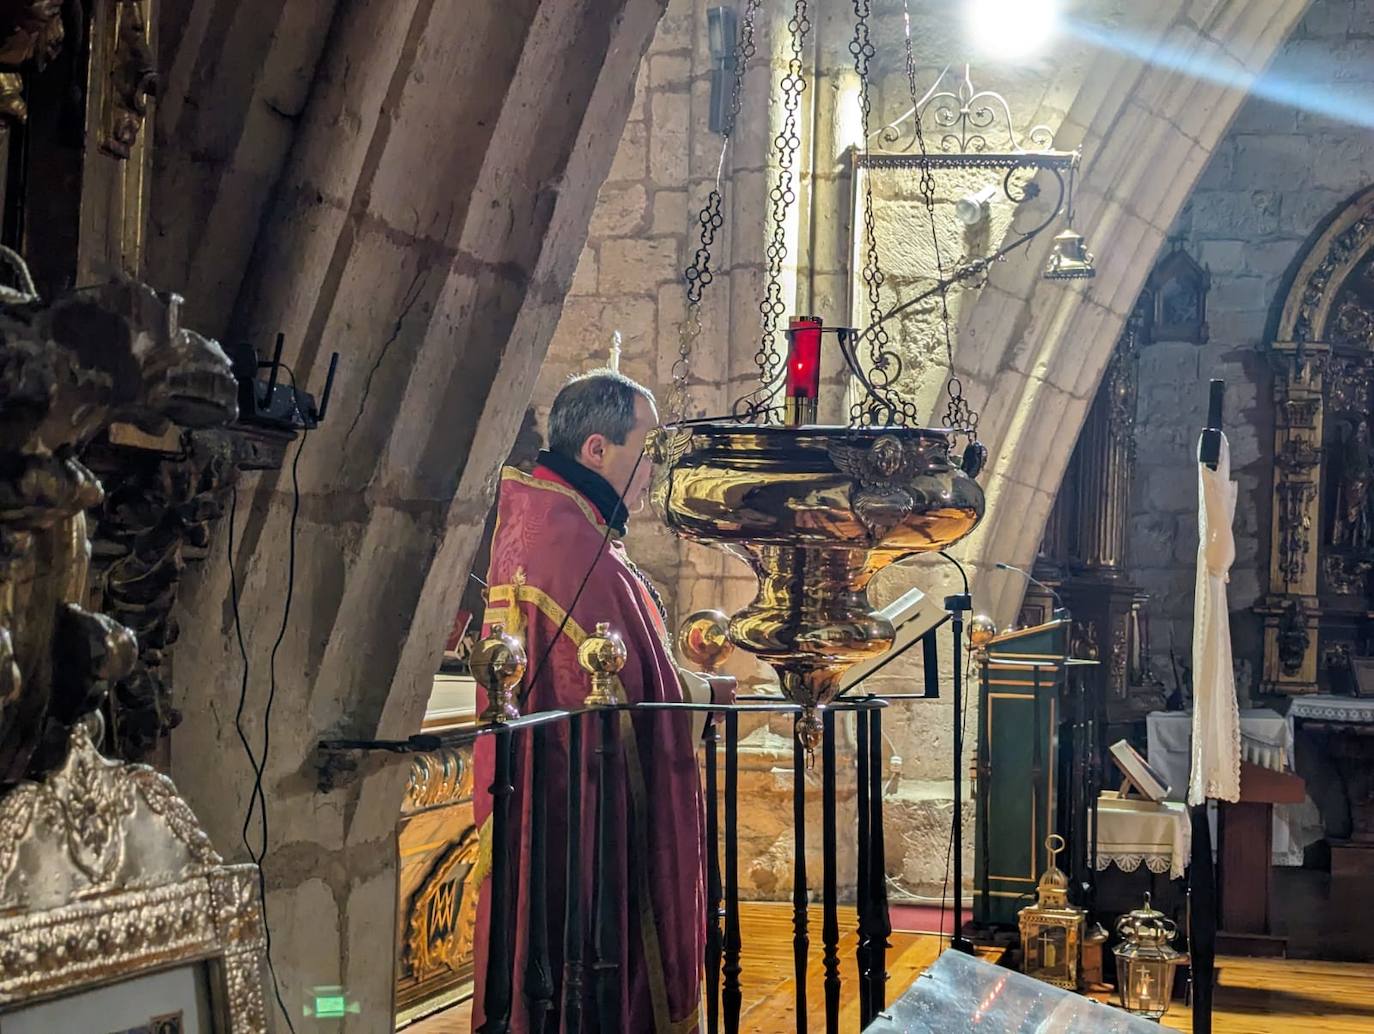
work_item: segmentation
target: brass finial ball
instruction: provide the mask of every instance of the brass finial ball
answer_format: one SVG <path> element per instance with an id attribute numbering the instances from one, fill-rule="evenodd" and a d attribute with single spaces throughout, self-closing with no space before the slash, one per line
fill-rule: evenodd
<path id="1" fill-rule="evenodd" d="M 584 702 L 587 707 L 611 707 L 621 702 L 621 687 L 617 676 L 627 661 L 627 650 L 619 634 L 611 630 L 610 625 L 604 621 L 596 624 L 595 633 L 584 640 L 577 651 L 577 660 L 582 669 L 589 674 L 590 690 Z"/>
<path id="2" fill-rule="evenodd" d="M 997 627 L 990 617 L 984 614 L 974 616 L 969 622 L 967 635 L 971 646 L 975 649 L 985 649 L 997 634 Z"/>
<path id="3" fill-rule="evenodd" d="M 527 663 L 526 652 L 518 639 L 505 631 L 502 625 L 494 624 L 489 635 L 475 643 L 470 656 L 469 666 L 474 679 L 490 693 L 506 688 L 516 683 L 523 677 Z"/>
<path id="4" fill-rule="evenodd" d="M 720 611 L 707 609 L 695 612 L 686 618 L 679 628 L 677 641 L 679 650 L 684 658 L 708 672 L 716 672 L 734 651 L 734 645 L 728 638 L 728 617 Z"/>
<path id="5" fill-rule="evenodd" d="M 469 666 L 473 677 L 486 691 L 489 705 L 478 718 L 484 722 L 503 722 L 520 717 L 516 699 L 516 688 L 526 672 L 527 656 L 523 645 L 518 638 L 505 631 L 501 624 L 493 624 L 489 634 L 474 645 L 469 660 Z"/>
<path id="6" fill-rule="evenodd" d="M 577 659 L 584 671 L 594 675 L 617 675 L 623 668 L 627 659 L 627 650 L 619 634 L 612 631 L 609 624 L 605 622 L 599 622 L 593 635 L 584 640 L 578 650 Z"/>

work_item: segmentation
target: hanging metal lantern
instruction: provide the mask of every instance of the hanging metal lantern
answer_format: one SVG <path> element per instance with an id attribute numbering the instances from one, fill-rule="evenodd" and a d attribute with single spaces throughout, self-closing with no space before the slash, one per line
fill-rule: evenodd
<path id="1" fill-rule="evenodd" d="M 1044 841 L 1051 858 L 1038 883 L 1036 904 L 1024 907 L 1018 914 L 1023 959 L 1022 970 L 1028 975 L 1068 990 L 1078 990 L 1080 952 L 1085 921 L 1085 910 L 1069 903 L 1067 894 L 1069 885 L 1068 876 L 1055 865 L 1054 856 L 1065 848 L 1066 842 L 1057 834 L 1053 834 Z"/>
<path id="2" fill-rule="evenodd" d="M 1052 251 L 1044 275 L 1046 279 L 1083 279 L 1095 277 L 1095 270 L 1092 253 L 1088 253 L 1084 237 L 1070 227 L 1057 235 L 1054 239 Z"/>
<path id="3" fill-rule="evenodd" d="M 1177 931 L 1174 923 L 1150 905 L 1150 895 L 1146 893 L 1144 907 L 1121 917 L 1117 922 L 1116 931 L 1124 940 L 1114 948 L 1119 994 L 1122 1007 L 1131 1013 L 1157 1020 L 1168 1011 L 1171 1002 L 1175 968 L 1184 958 L 1169 945 Z"/>
<path id="4" fill-rule="evenodd" d="M 862 176 L 864 245 L 861 256 L 866 327 L 828 327 L 819 315 L 792 315 L 785 274 L 791 254 L 790 210 L 798 197 L 803 105 L 812 23 L 807 0 L 793 0 L 780 87 L 775 172 L 771 175 L 755 383 L 725 416 L 688 419 L 693 349 L 703 329 L 702 294 L 716 278 L 711 249 L 725 222 L 724 188 L 719 178 L 698 215 L 700 244 L 684 274 L 686 306 L 662 427 L 646 445 L 657 471 L 652 499 L 670 529 L 680 537 L 727 551 L 750 564 L 759 586 L 755 600 L 729 618 L 729 641 L 775 668 L 783 695 L 800 705 L 795 732 L 809 751 L 821 743 L 821 710 L 835 698 L 850 667 L 888 652 L 896 630 L 866 597 L 871 578 L 890 565 L 953 545 L 974 530 L 984 516 L 984 493 L 975 480 L 988 455 L 977 435 L 978 418 L 955 371 L 948 291 L 978 281 L 993 263 L 1025 245 L 1056 221 L 1070 196 L 1077 152 L 1056 151 L 1045 126 L 1018 140 L 1005 98 L 974 87 L 967 65 L 951 88 L 946 69 L 923 98 L 909 76 L 911 112 L 876 134 L 884 139 L 909 119 L 919 155 L 889 155 L 921 173 L 921 190 L 932 234 L 936 234 L 934 169 L 983 169 L 1001 179 L 1001 192 L 1014 206 L 1038 196 L 1042 187 L 1021 174 L 1043 170 L 1059 188 L 1044 220 L 1020 231 L 993 253 L 946 268 L 937 243 L 933 285 L 902 301 L 884 295 L 870 176 Z M 896 316 L 937 296 L 949 375 L 943 427 L 923 428 L 912 376 L 904 375 Z M 868 4 L 855 6 L 853 54 L 865 162 L 872 139 L 870 65 L 877 53 Z M 728 109 L 720 111 L 721 169 L 729 140 L 738 124 L 746 64 L 754 53 L 756 0 L 743 5 L 732 61 L 735 76 Z M 823 366 L 840 367 L 848 370 L 848 420 L 842 425 L 819 425 L 827 390 L 841 390 L 822 378 Z M 968 197 L 967 218 L 980 217 L 995 189 Z M 927 147 L 925 132 L 938 133 L 938 147 Z"/>

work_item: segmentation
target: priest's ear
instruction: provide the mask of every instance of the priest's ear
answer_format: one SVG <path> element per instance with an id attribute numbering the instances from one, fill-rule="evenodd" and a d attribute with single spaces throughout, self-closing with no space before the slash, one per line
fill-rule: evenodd
<path id="1" fill-rule="evenodd" d="M 598 472 L 604 470 L 608 457 L 608 446 L 612 444 L 606 435 L 599 433 L 593 433 L 584 440 L 578 454 L 578 460 L 582 465 Z"/>

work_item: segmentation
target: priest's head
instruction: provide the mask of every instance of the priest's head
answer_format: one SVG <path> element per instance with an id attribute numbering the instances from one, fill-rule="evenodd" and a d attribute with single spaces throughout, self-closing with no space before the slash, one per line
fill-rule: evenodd
<path id="1" fill-rule="evenodd" d="M 604 478 L 621 497 L 627 509 L 634 510 L 642 500 L 651 478 L 652 465 L 644 454 L 646 436 L 659 422 L 653 394 L 645 387 L 616 372 L 604 368 L 571 379 L 556 396 L 548 417 L 548 446 L 551 451 L 573 460 Z"/>

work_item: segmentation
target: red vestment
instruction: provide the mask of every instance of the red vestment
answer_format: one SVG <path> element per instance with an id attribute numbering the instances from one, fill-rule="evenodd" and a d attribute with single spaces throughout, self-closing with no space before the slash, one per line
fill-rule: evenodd
<path id="1" fill-rule="evenodd" d="M 662 617 L 613 536 L 608 543 L 605 521 L 589 502 L 555 474 L 541 466 L 530 477 L 508 467 L 503 473 L 491 557 L 486 632 L 493 621 L 506 622 L 513 596 L 519 608 L 529 667 L 521 692 L 521 713 L 580 709 L 591 686 L 576 659 L 577 648 L 598 622 L 607 622 L 624 640 L 629 658 L 620 675 L 627 701 L 681 701 L 683 697 Z M 619 746 L 612 771 L 614 867 L 621 989 L 621 1030 L 628 1034 L 690 1034 L 697 1030 L 705 931 L 703 877 L 703 813 L 691 714 L 682 712 L 618 713 Z M 566 889 L 568 726 L 560 722 L 548 730 L 546 762 L 548 946 L 556 990 L 548 1031 L 562 1029 Z M 517 732 L 507 860 L 515 883 L 512 1032 L 528 1030 L 528 1012 L 521 991 L 527 958 L 530 812 L 530 733 Z M 582 871 L 584 1030 L 595 1031 L 593 850 L 597 840 L 597 743 L 600 722 L 583 718 L 581 821 L 575 835 L 581 843 Z M 488 867 L 495 745 L 489 736 L 476 745 L 474 813 L 485 842 L 478 865 Z M 475 945 L 476 981 L 473 1030 L 482 1025 L 489 942 L 491 879 L 488 871 L 481 882 Z M 478 709 L 486 707 L 485 694 L 478 688 Z M 555 634 L 572 606 L 561 635 Z"/>

